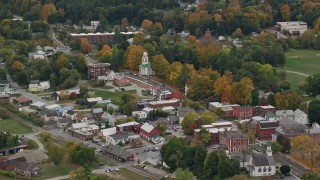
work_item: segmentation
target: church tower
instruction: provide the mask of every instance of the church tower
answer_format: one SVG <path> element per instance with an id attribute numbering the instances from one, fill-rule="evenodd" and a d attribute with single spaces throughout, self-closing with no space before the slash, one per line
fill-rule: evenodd
<path id="1" fill-rule="evenodd" d="M 149 62 L 147 52 L 144 52 L 143 54 L 142 61 L 142 65 L 149 65 Z"/>
<path id="2" fill-rule="evenodd" d="M 267 145 L 266 153 L 268 157 L 269 155 L 269 157 L 272 156 L 272 152 L 271 145 L 269 142 Z"/>

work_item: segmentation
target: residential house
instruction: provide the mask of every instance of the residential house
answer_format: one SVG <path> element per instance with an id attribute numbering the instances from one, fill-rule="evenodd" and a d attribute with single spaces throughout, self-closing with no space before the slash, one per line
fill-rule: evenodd
<path id="1" fill-rule="evenodd" d="M 252 154 L 252 155 L 249 161 L 249 166 L 248 164 L 247 169 L 252 177 L 271 176 L 275 175 L 276 171 L 276 165 L 275 160 L 272 154 L 272 150 L 270 145 L 267 146 L 266 154 Z"/>
<path id="2" fill-rule="evenodd" d="M 95 125 L 90 125 L 86 122 L 84 123 L 75 123 L 71 125 L 72 126 L 68 128 L 68 130 L 71 134 L 73 136 L 83 141 L 92 141 L 94 137 L 95 136 L 96 136 L 100 129 L 99 126 Z"/>
<path id="3" fill-rule="evenodd" d="M 275 113 L 278 119 L 282 119 L 284 118 L 294 120 L 294 114 L 293 110 L 277 110 L 276 113 Z"/>
<path id="4" fill-rule="evenodd" d="M 10 96 L 6 94 L 0 94 L 0 104 L 5 103 L 9 103 L 9 100 Z"/>
<path id="5" fill-rule="evenodd" d="M 170 125 L 171 123 L 171 125 L 174 124 L 179 124 L 180 118 L 179 120 L 179 116 L 175 115 L 171 115 L 167 117 L 167 119 Z"/>
<path id="6" fill-rule="evenodd" d="M 265 117 L 268 112 L 276 113 L 274 112 L 276 111 L 274 106 L 269 105 L 267 106 L 257 106 L 254 110 L 254 115 L 256 116 L 260 116 Z"/>
<path id="7" fill-rule="evenodd" d="M 106 75 L 106 73 L 110 65 L 109 63 L 90 63 L 86 66 L 88 66 L 88 80 L 97 80 L 97 77 L 100 76 Z"/>
<path id="8" fill-rule="evenodd" d="M 120 133 L 133 132 L 137 134 L 139 134 L 140 128 L 140 123 L 138 123 L 133 121 L 131 122 L 130 122 L 122 124 L 116 125 L 117 133 Z"/>
<path id="9" fill-rule="evenodd" d="M 104 100 L 100 97 L 96 97 L 94 98 L 87 98 L 87 102 L 90 103 L 92 104 L 90 105 L 94 105 L 98 103 L 98 102 Z"/>
<path id="10" fill-rule="evenodd" d="M 139 120 L 142 120 L 147 118 L 148 115 L 149 114 L 143 111 L 133 111 L 132 114 L 133 117 L 138 117 Z"/>
<path id="11" fill-rule="evenodd" d="M 113 116 L 107 112 L 105 112 L 101 115 L 101 119 L 104 121 L 108 121 L 108 125 L 110 126 L 114 126 L 114 125 L 116 121 L 117 120 L 113 117 L 115 116 Z"/>
<path id="12" fill-rule="evenodd" d="M 34 84 L 30 83 L 29 86 L 28 90 L 31 92 L 36 92 L 43 91 L 49 89 L 50 89 L 50 82 L 48 81 L 41 81 L 43 82 L 39 82 Z"/>
<path id="13" fill-rule="evenodd" d="M 4 160 L 0 165 L 0 168 L 4 170 L 9 171 L 15 170 L 17 164 L 21 162 L 26 162 L 26 158 L 24 157 L 21 157 L 17 158 Z"/>
<path id="14" fill-rule="evenodd" d="M 182 120 L 183 122 L 184 116 L 188 113 L 195 112 L 195 110 L 191 108 L 187 107 L 186 108 L 180 107 L 182 108 L 179 108 L 177 112 L 177 116 L 179 117 L 179 124 L 181 124 Z"/>
<path id="15" fill-rule="evenodd" d="M 55 108 L 55 109 L 57 116 L 63 116 L 63 112 L 70 111 L 68 110 L 73 110 L 73 107 L 69 106 L 59 106 Z"/>
<path id="16" fill-rule="evenodd" d="M 276 129 L 276 132 L 277 133 L 273 134 L 272 139 L 273 140 L 275 141 L 278 135 L 280 135 L 280 134 L 286 137 L 286 138 L 290 138 L 295 137 L 299 135 L 302 135 L 307 133 L 306 128 L 305 126 L 293 120 L 289 119 L 280 119 L 279 121 L 279 125 Z"/>
<path id="17" fill-rule="evenodd" d="M 96 109 L 92 109 L 91 113 L 95 119 L 101 119 L 103 113 L 104 113 L 102 108 L 94 108 Z"/>
<path id="18" fill-rule="evenodd" d="M 72 119 L 69 117 L 65 117 L 67 118 L 59 118 L 57 121 L 57 127 L 60 128 L 67 128 L 69 125 L 70 124 L 72 123 Z"/>
<path id="19" fill-rule="evenodd" d="M 306 113 L 299 109 L 296 109 L 294 112 L 294 120 L 299 123 L 302 124 L 307 125 L 309 123 L 308 119 L 308 115 Z"/>
<path id="20" fill-rule="evenodd" d="M 179 99 L 171 99 L 169 100 L 164 100 L 156 101 L 152 101 L 148 102 L 150 108 L 156 109 L 160 109 L 167 106 L 180 107 L 181 105 L 181 103 Z"/>
<path id="21" fill-rule="evenodd" d="M 204 46 L 207 46 L 213 43 L 218 43 L 217 39 L 213 36 L 211 35 L 211 31 L 209 30 L 207 30 L 203 36 L 199 38 L 200 43 Z"/>
<path id="22" fill-rule="evenodd" d="M 80 96 L 80 89 L 71 89 L 67 90 L 63 90 L 54 92 L 52 95 L 53 98 L 58 101 L 61 100 L 69 99 L 71 97 L 76 98 Z"/>
<path id="23" fill-rule="evenodd" d="M 275 121 L 276 122 L 258 122 L 256 125 L 256 130 L 255 134 L 258 139 L 261 140 L 272 140 L 272 133 L 273 135 L 276 131 L 276 129 L 279 125 L 279 122 Z"/>
<path id="24" fill-rule="evenodd" d="M 118 111 L 119 110 L 119 106 L 112 103 L 108 103 L 110 104 L 107 104 L 107 109 L 109 110 Z"/>
<path id="25" fill-rule="evenodd" d="M 152 137 L 158 135 L 158 136 L 160 135 L 160 131 L 157 128 L 150 124 L 146 122 L 146 123 L 143 124 L 140 128 L 140 134 L 139 132 L 140 136 L 141 136 L 149 141 L 150 141 Z"/>
<path id="26" fill-rule="evenodd" d="M 234 118 L 241 119 L 248 119 L 252 117 L 253 117 L 253 109 L 255 109 L 251 106 L 235 106 L 237 107 L 233 107 L 233 112 L 234 110 L 233 114 Z"/>
<path id="27" fill-rule="evenodd" d="M 116 134 L 116 127 L 111 127 L 113 128 L 101 129 L 101 130 L 99 134 L 104 138 L 102 139 L 106 139 L 106 137 L 112 135 Z"/>
<path id="28" fill-rule="evenodd" d="M 106 73 L 106 77 L 105 81 L 113 81 L 116 75 L 116 73 L 112 70 L 107 70 Z"/>
<path id="29" fill-rule="evenodd" d="M 170 106 L 165 106 L 167 107 L 163 107 L 162 110 L 162 111 L 166 112 L 170 114 L 175 114 L 176 113 L 176 109 L 174 107 Z"/>
<path id="30" fill-rule="evenodd" d="M 101 33 L 97 32 L 99 33 L 78 33 L 80 34 L 72 33 L 70 34 L 68 39 L 71 41 L 83 38 L 87 38 L 90 44 L 91 43 L 108 43 L 106 42 L 112 40 L 115 34 L 114 32 L 107 32 Z M 127 38 L 133 37 L 135 34 L 140 33 L 142 33 L 139 31 L 135 31 L 137 32 L 119 32 Z M 91 72 L 90 70 L 89 72 Z M 89 67 L 88 68 L 89 70 Z"/>
<path id="31" fill-rule="evenodd" d="M 37 166 L 37 165 L 33 163 L 20 162 L 16 165 L 15 169 L 16 173 L 23 176 L 28 177 L 32 177 L 37 176 L 41 174 L 41 168 Z"/>
<path id="32" fill-rule="evenodd" d="M 120 147 L 121 146 L 109 144 L 104 148 L 104 152 L 103 153 L 108 156 L 110 156 L 116 159 L 117 160 L 124 162 L 128 161 L 132 161 L 134 158 L 133 154 L 132 154 L 129 152 Z"/>
<path id="33" fill-rule="evenodd" d="M 106 144 L 110 144 L 115 145 L 121 143 L 123 144 L 128 141 L 129 142 L 131 142 L 139 139 L 140 137 L 139 135 L 132 132 L 127 132 L 129 133 L 122 133 L 114 134 L 106 136 Z"/>
<path id="34" fill-rule="evenodd" d="M 13 103 L 18 105 L 21 106 L 27 106 L 31 104 L 32 102 L 32 100 L 24 96 L 19 96 L 21 97 L 18 97 L 14 99 L 13 98 Z"/>
<path id="35" fill-rule="evenodd" d="M 226 103 L 214 102 L 210 102 L 209 105 L 209 109 L 215 112 L 221 110 L 219 111 L 223 111 L 223 117 L 233 117 L 234 115 L 234 111 L 233 107 L 237 107 L 241 105 L 235 104 Z"/>
<path id="36" fill-rule="evenodd" d="M 308 28 L 308 26 L 306 22 L 300 21 L 293 21 L 289 22 L 276 22 L 276 26 L 277 30 L 286 31 L 290 33 L 292 35 L 302 35 Z"/>
<path id="37" fill-rule="evenodd" d="M 76 119 L 76 115 L 77 116 L 76 112 L 72 110 L 64 110 L 62 114 L 62 117 L 69 118 L 73 121 L 77 120 Z"/>
<path id="38" fill-rule="evenodd" d="M 220 144 L 227 146 L 227 149 L 229 153 L 238 152 L 240 152 L 248 148 L 249 142 L 249 137 L 246 135 L 238 131 L 226 131 L 222 132 L 219 132 L 219 138 Z"/>
<path id="39" fill-rule="evenodd" d="M 33 108 L 34 108 L 38 109 L 44 107 L 45 105 L 46 104 L 40 101 L 38 101 L 29 105 Z"/>
<path id="40" fill-rule="evenodd" d="M 161 164 L 161 157 L 160 152 L 156 151 L 155 152 L 151 151 L 150 151 L 146 154 L 147 158 L 146 161 L 151 164 L 156 166 L 157 165 Z"/>
<path id="41" fill-rule="evenodd" d="M 130 81 L 126 76 L 122 75 L 115 75 L 113 82 L 115 85 L 121 87 L 130 85 Z"/>
<path id="42" fill-rule="evenodd" d="M 78 114 L 77 113 L 76 118 L 77 123 L 83 122 L 87 122 L 88 121 L 88 117 L 86 115 L 82 114 Z"/>
<path id="43" fill-rule="evenodd" d="M 45 122 L 54 121 L 56 122 L 58 119 L 56 112 L 51 110 L 45 110 L 44 115 L 44 120 Z"/>

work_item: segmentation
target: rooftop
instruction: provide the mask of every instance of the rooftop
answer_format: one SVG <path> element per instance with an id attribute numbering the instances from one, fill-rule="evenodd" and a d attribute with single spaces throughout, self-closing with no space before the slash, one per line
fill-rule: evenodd
<path id="1" fill-rule="evenodd" d="M 122 124 L 116 125 L 118 127 L 122 127 L 131 126 L 138 125 L 140 124 L 134 121 L 133 121 L 131 122 L 130 122 Z"/>
<path id="2" fill-rule="evenodd" d="M 148 133 L 150 133 L 155 127 L 152 125 L 146 122 L 146 123 L 143 124 L 140 129 L 142 129 Z"/>
<path id="3" fill-rule="evenodd" d="M 248 136 L 238 131 L 225 131 L 223 134 L 229 139 L 237 139 L 248 138 Z"/>

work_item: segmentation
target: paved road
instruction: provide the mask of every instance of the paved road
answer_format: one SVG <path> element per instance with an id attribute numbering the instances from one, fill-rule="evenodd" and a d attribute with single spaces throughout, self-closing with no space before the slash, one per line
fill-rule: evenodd
<path id="1" fill-rule="evenodd" d="M 45 151 L 43 144 L 39 141 L 38 137 L 36 135 L 39 133 L 35 134 L 32 134 L 23 136 L 26 137 L 28 139 L 30 139 L 34 141 L 38 144 L 39 148 L 39 150 Z"/>
<path id="2" fill-rule="evenodd" d="M 276 161 L 282 165 L 289 165 L 291 166 L 291 170 L 293 174 L 299 177 L 303 176 L 301 175 L 308 172 L 309 172 L 309 170 L 301 165 L 295 162 L 289 158 L 285 155 L 283 154 L 279 154 L 276 159 Z"/>

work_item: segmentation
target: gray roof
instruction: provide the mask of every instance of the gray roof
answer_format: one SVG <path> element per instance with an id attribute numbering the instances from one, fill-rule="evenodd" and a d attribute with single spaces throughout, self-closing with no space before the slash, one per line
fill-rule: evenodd
<path id="1" fill-rule="evenodd" d="M 104 149 L 104 151 L 108 153 L 116 156 L 126 160 L 132 157 L 131 153 L 130 153 L 119 146 L 117 145 L 108 144 L 110 145 L 107 145 Z"/>
<path id="2" fill-rule="evenodd" d="M 160 152 L 158 151 L 152 152 L 154 151 L 149 151 L 146 155 L 146 156 L 151 158 L 154 159 L 161 157 Z"/>
<path id="3" fill-rule="evenodd" d="M 101 108 L 97 108 L 92 110 L 94 114 L 95 113 L 103 113 L 103 109 Z"/>
<path id="4" fill-rule="evenodd" d="M 72 110 L 68 110 L 66 113 L 70 115 L 72 115 L 76 113 Z"/>
<path id="5" fill-rule="evenodd" d="M 20 162 L 26 162 L 26 158 L 23 156 L 24 157 L 20 157 L 12 159 L 11 159 L 4 161 L 1 165 L 1 167 L 4 167 L 16 164 Z"/>
<path id="6" fill-rule="evenodd" d="M 41 168 L 34 164 L 32 163 L 20 162 L 16 165 L 16 169 L 18 169 L 24 171 L 30 171 L 28 172 L 36 171 L 40 169 L 41 169 Z"/>
<path id="7" fill-rule="evenodd" d="M 265 114 L 266 118 L 273 118 L 277 116 L 273 113 L 273 112 L 269 111 Z"/>
<path id="8" fill-rule="evenodd" d="M 53 117 L 57 115 L 55 111 L 49 110 L 45 112 L 46 116 L 49 117 Z"/>
<path id="9" fill-rule="evenodd" d="M 124 133 L 120 133 L 118 134 L 114 134 L 109 136 L 111 137 L 115 140 L 126 139 L 128 138 L 128 134 Z"/>
<path id="10" fill-rule="evenodd" d="M 238 131 L 226 131 L 222 133 L 226 135 L 228 139 L 235 139 L 244 138 L 248 138 L 248 136 Z"/>
<path id="11" fill-rule="evenodd" d="M 70 118 L 60 118 L 62 119 L 58 119 L 59 123 L 68 123 L 72 121 Z"/>
<path id="12" fill-rule="evenodd" d="M 279 123 L 277 122 L 261 122 L 259 123 L 261 128 L 277 128 L 279 125 Z"/>
<path id="13" fill-rule="evenodd" d="M 177 113 L 179 117 L 184 117 L 186 113 L 195 112 L 195 110 L 191 108 L 187 107 L 188 108 L 179 108 Z"/>
<path id="14" fill-rule="evenodd" d="M 276 112 L 276 116 L 286 116 L 284 115 L 289 116 L 294 116 L 294 114 L 293 110 L 277 110 Z"/>
<path id="15" fill-rule="evenodd" d="M 306 133 L 306 127 L 304 125 L 300 124 L 297 122 L 293 120 L 289 119 L 282 119 L 280 120 L 279 121 L 279 126 L 283 134 L 288 135 L 294 135 Z"/>
<path id="16" fill-rule="evenodd" d="M 273 166 L 275 165 L 275 161 L 273 156 L 268 156 L 265 154 L 253 154 L 252 156 L 253 160 L 253 164 L 256 166 Z"/>

